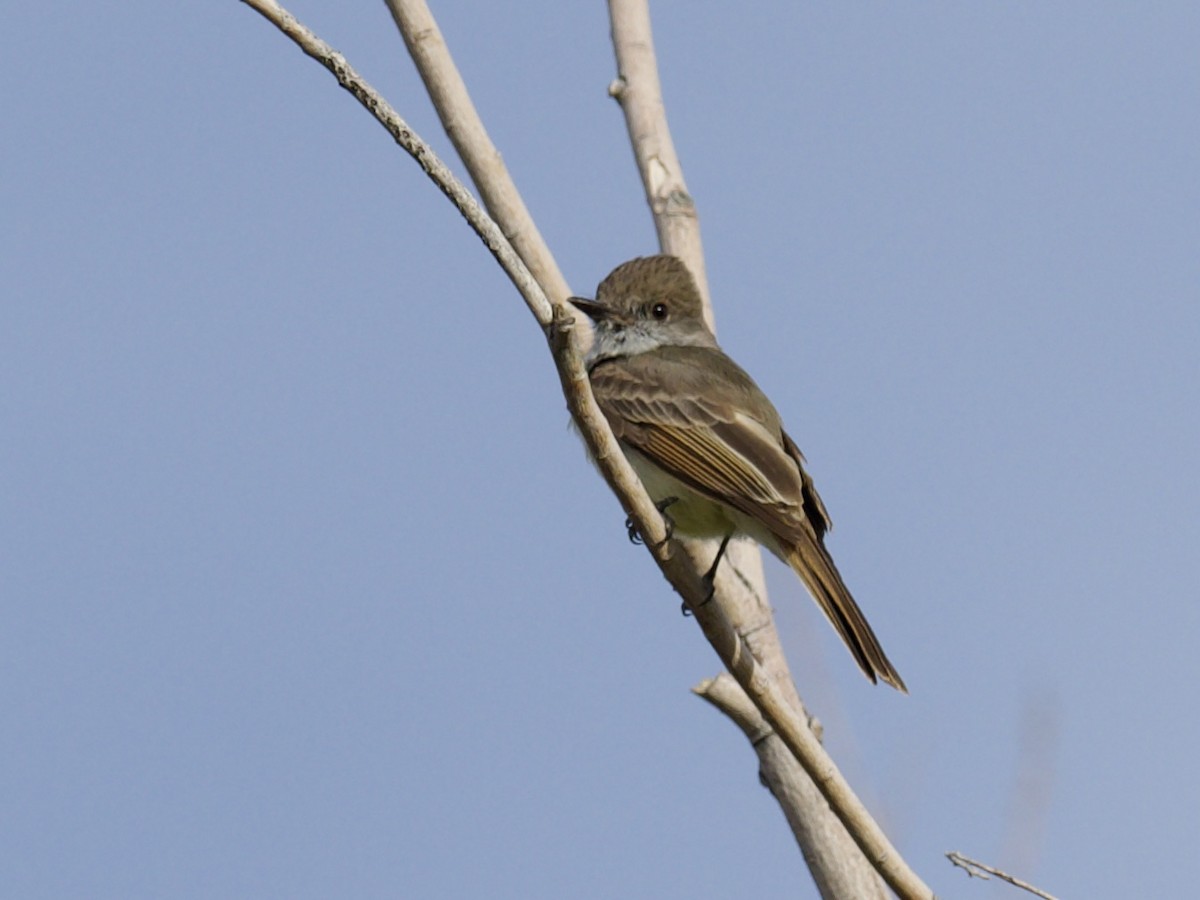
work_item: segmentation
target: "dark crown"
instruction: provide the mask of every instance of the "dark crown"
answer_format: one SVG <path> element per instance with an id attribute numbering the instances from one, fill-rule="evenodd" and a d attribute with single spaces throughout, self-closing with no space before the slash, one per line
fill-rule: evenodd
<path id="1" fill-rule="evenodd" d="M 669 255 L 657 255 L 632 259 L 618 266 L 597 287 L 596 301 L 606 306 L 643 307 L 659 302 L 670 303 L 677 318 L 702 317 L 702 302 L 696 283 L 686 265 L 680 258 Z"/>

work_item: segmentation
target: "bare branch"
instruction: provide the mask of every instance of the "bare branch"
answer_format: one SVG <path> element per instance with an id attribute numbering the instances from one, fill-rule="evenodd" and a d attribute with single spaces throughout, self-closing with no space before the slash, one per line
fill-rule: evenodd
<path id="1" fill-rule="evenodd" d="M 273 0 L 241 0 L 279 28 L 308 55 L 323 65 L 387 130 L 452 201 L 500 263 L 547 334 L 568 405 L 600 471 L 639 530 L 668 579 L 688 602 L 697 607 L 707 594 L 698 570 L 679 549 L 678 542 L 668 541 L 664 521 L 620 449 L 607 422 L 593 398 L 583 362 L 573 310 L 561 296 L 548 299 L 541 286 L 534 280 L 500 229 L 431 149 L 369 84 L 357 74 L 345 59 Z"/>
<path id="2" fill-rule="evenodd" d="M 727 666 L 812 780 L 807 785 L 790 764 L 768 771 L 776 756 L 760 756 L 764 777 L 781 805 L 821 890 L 844 881 L 839 870 L 844 865 L 863 867 L 862 858 L 851 850 L 845 862 L 847 843 L 831 813 L 831 808 L 870 864 L 901 897 L 932 897 L 932 892 L 910 869 L 853 792 L 808 726 L 807 717 L 790 675 L 766 597 L 760 550 L 742 543 L 732 561 L 739 577 L 729 585 L 718 584 L 717 605 L 738 636 L 737 646 L 722 646 L 723 637 L 711 632 L 705 609 L 697 619 Z M 618 75 L 609 90 L 622 108 L 662 250 L 684 258 L 700 284 L 710 325 L 712 321 L 697 217 L 667 125 L 646 0 L 608 0 Z M 828 893 L 828 897 L 857 897 L 865 895 L 853 890 L 847 893 Z M 874 881 L 862 870 L 853 879 L 857 884 Z M 827 873 L 817 869 L 832 862 Z M 734 654 L 743 647 L 749 654 Z"/>
<path id="3" fill-rule="evenodd" d="M 705 302 L 709 326 L 713 325 L 706 272 L 695 204 L 685 185 L 681 166 L 668 128 L 652 38 L 648 6 L 643 0 L 608 0 L 613 42 L 618 64 L 618 78 L 610 85 L 609 92 L 622 108 L 649 206 L 652 212 L 662 251 L 682 258 L 693 273 Z"/>
<path id="4" fill-rule="evenodd" d="M 827 802 L 787 748 L 741 689 L 726 672 L 693 688 L 697 695 L 714 705 L 735 722 L 747 737 L 760 760 L 760 777 L 767 788 L 778 801 L 796 837 L 812 876 L 823 898 L 853 898 L 857 900 L 885 900 L 888 894 L 874 869 L 868 865 L 839 819 L 830 812 Z M 823 809 L 823 814 L 813 815 L 813 809 Z"/>
<path id="5" fill-rule="evenodd" d="M 933 893 L 907 865 L 849 785 L 805 721 L 797 717 L 786 696 L 719 611 L 708 612 L 718 604 L 707 604 L 695 610 L 697 620 L 729 670 L 813 781 L 869 862 L 900 898 L 933 898 Z"/>
<path id="6" fill-rule="evenodd" d="M 424 0 L 386 0 L 411 57 L 427 89 L 444 128 L 468 171 L 487 209 L 548 295 L 560 299 L 570 296 L 569 288 L 478 114 L 436 22 Z"/>
<path id="7" fill-rule="evenodd" d="M 355 72 L 345 59 L 273 0 L 241 0 L 278 27 L 308 55 L 322 64 L 377 119 L 452 201 L 484 241 L 521 292 L 538 322 L 545 326 L 568 405 L 600 471 L 641 534 L 668 579 L 689 604 L 699 608 L 708 593 L 696 566 L 676 541 L 668 541 L 664 521 L 622 453 L 604 417 L 594 400 L 582 361 L 573 309 L 559 297 L 549 301 L 497 226 L 430 148 L 370 85 Z M 723 643 L 736 655 L 739 639 L 725 622 Z M 709 626 L 722 633 L 720 622 Z"/>
<path id="8" fill-rule="evenodd" d="M 691 549 L 666 538 L 665 523 L 622 453 L 593 397 L 583 364 L 572 311 L 558 295 L 548 300 L 504 235 L 420 137 L 344 59 L 273 0 L 241 0 L 277 26 L 307 54 L 322 64 L 388 131 L 456 205 L 512 279 L 539 323 L 545 327 L 568 405 L 603 476 L 637 526 L 662 571 L 695 613 L 698 622 L 726 665 L 812 777 L 876 867 L 902 897 L 929 897 L 933 896 L 907 869 L 826 755 L 804 723 L 797 722 L 788 701 L 716 604 L 704 604 L 707 592 L 700 573 L 708 564 L 691 558 Z"/>
<path id="9" fill-rule="evenodd" d="M 1035 887 L 1000 870 L 967 857 L 957 852 L 953 851 L 946 853 L 947 858 L 956 866 L 965 870 L 970 877 L 977 877 L 984 880 L 989 880 L 989 876 L 994 876 L 1012 885 L 1028 892 L 1044 900 L 1058 900 L 1054 896 Z"/>
<path id="10" fill-rule="evenodd" d="M 421 167 L 442 192 L 451 200 L 507 273 L 539 323 L 548 328 L 552 320 L 551 307 L 541 286 L 532 276 L 499 228 L 425 141 L 421 139 L 380 94 L 354 70 L 343 56 L 314 34 L 274 0 L 241 0 L 275 25 L 307 54 L 330 71 L 341 86 L 355 97 Z"/>

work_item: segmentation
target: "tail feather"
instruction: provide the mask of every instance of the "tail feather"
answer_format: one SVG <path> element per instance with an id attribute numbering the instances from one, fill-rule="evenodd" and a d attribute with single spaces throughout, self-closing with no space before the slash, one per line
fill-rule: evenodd
<path id="1" fill-rule="evenodd" d="M 874 683 L 880 679 L 903 693 L 908 692 L 903 680 L 888 659 L 870 626 L 843 581 L 832 559 L 819 540 L 814 535 L 804 537 L 787 551 L 787 561 L 803 581 L 811 594 L 835 628 L 867 677 Z"/>

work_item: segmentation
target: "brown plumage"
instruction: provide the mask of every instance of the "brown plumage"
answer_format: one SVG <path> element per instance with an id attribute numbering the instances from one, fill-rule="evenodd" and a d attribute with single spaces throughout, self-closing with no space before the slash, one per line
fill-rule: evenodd
<path id="1" fill-rule="evenodd" d="M 753 537 L 796 571 L 866 675 L 906 692 L 906 688 L 843 581 L 823 542 L 831 522 L 806 470 L 803 456 L 783 428 L 777 411 L 751 378 L 721 350 L 702 318 L 700 297 L 686 268 L 676 257 L 658 256 L 634 260 L 619 267 L 599 286 L 596 301 L 572 300 L 597 323 L 596 341 L 589 359 L 589 374 L 596 400 L 654 500 L 678 497 L 669 510 L 679 535 L 720 539 L 732 534 Z"/>

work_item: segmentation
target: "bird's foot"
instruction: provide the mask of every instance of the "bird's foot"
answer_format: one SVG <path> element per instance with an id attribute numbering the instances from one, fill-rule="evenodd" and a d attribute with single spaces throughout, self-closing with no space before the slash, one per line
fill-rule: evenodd
<path id="1" fill-rule="evenodd" d="M 674 535 L 675 525 L 673 518 L 665 511 L 672 505 L 678 502 L 679 497 L 668 497 L 655 504 L 664 521 L 666 535 L 662 541 L 654 545 L 654 549 L 658 549 L 665 545 Z M 644 540 L 632 518 L 627 516 L 625 524 L 629 541 L 636 545 L 644 544 Z"/>

